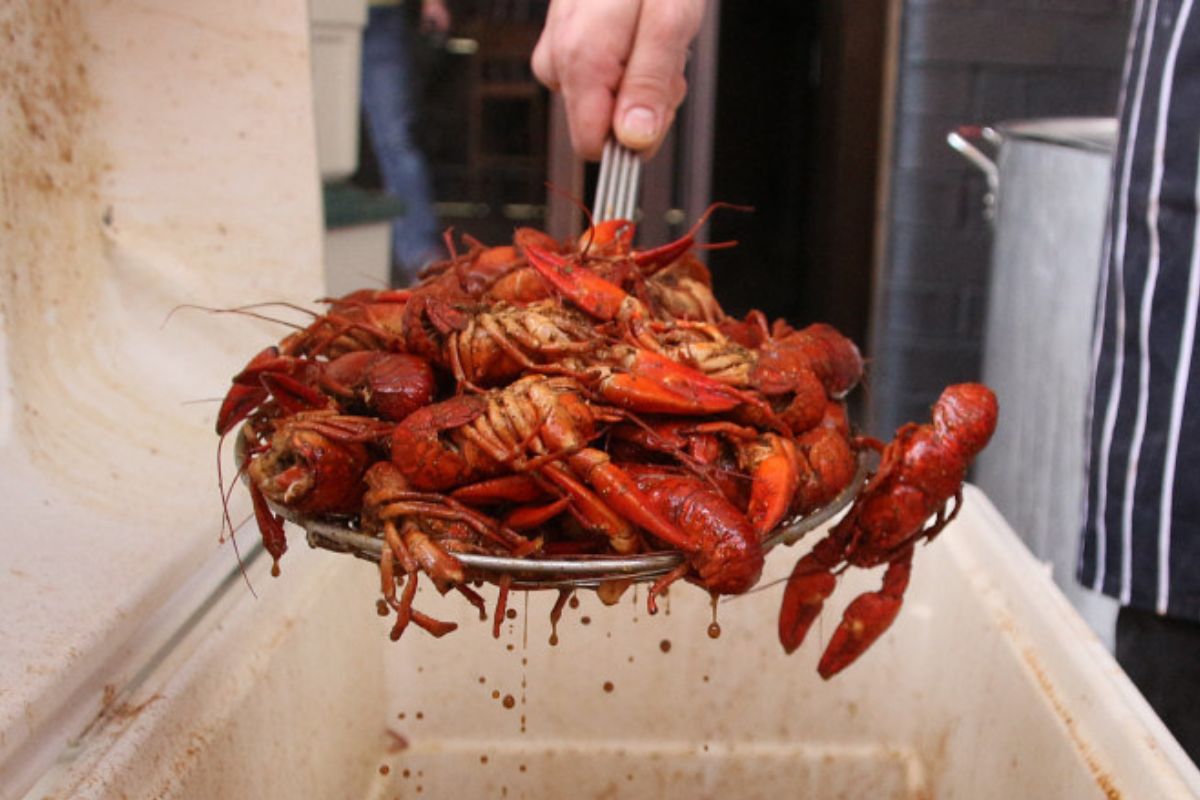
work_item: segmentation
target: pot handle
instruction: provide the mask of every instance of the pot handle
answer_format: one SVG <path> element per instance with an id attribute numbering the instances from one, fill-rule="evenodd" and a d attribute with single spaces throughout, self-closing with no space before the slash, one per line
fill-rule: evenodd
<path id="1" fill-rule="evenodd" d="M 950 146 L 984 174 L 987 184 L 987 193 L 984 198 L 984 218 L 990 220 L 994 217 L 999 184 L 998 169 L 995 158 L 982 150 L 975 142 L 986 142 L 994 148 L 999 148 L 1001 140 L 1000 134 L 992 128 L 979 125 L 963 125 L 947 134 L 947 142 Z"/>

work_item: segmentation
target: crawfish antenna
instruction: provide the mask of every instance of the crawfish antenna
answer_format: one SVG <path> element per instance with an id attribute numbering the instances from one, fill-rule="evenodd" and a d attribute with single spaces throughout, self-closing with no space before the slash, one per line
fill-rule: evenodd
<path id="1" fill-rule="evenodd" d="M 545 185 L 548 191 L 564 199 L 579 210 L 586 218 L 588 223 L 586 244 L 580 250 L 581 255 L 585 257 L 593 242 L 596 223 L 591 211 L 582 200 L 559 188 L 552 183 L 547 181 Z"/>
<path id="2" fill-rule="evenodd" d="M 252 309 L 267 307 L 281 307 L 301 311 L 316 317 L 315 313 L 310 310 L 288 303 L 280 301 L 276 302 L 260 303 L 230 308 L 215 308 L 192 304 L 179 304 L 172 308 L 165 317 L 159 328 L 165 328 L 178 310 L 197 310 L 212 314 L 235 314 L 285 326 L 297 331 L 303 330 L 304 327 L 295 323 L 265 314 L 258 313 Z"/>
<path id="3" fill-rule="evenodd" d="M 443 232 L 443 241 L 447 250 L 448 255 L 451 260 L 457 260 L 458 256 L 457 249 L 454 240 L 454 229 L 452 225 Z"/>
<path id="4" fill-rule="evenodd" d="M 244 467 L 239 467 L 227 490 L 223 480 L 222 449 L 226 434 L 222 434 L 218 441 L 217 454 L 217 475 L 222 504 L 222 515 L 220 541 L 223 542 L 225 538 L 225 529 L 229 530 L 229 538 L 232 544 L 240 573 L 252 596 L 257 599 L 257 595 L 249 579 L 236 537 L 236 532 L 249 520 L 250 516 L 234 527 L 229 512 L 229 501 L 237 481 L 243 475 Z"/>
<path id="5" fill-rule="evenodd" d="M 753 213 L 756 209 L 752 206 L 744 205 L 718 201 L 710 204 L 688 231 L 685 237 L 690 237 L 694 238 L 699 231 L 709 220 L 715 211 L 719 209 L 726 209 L 749 213 Z"/>

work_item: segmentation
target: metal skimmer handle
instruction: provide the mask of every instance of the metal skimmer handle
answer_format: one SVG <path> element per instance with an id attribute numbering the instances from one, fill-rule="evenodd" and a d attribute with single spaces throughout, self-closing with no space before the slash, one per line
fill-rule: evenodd
<path id="1" fill-rule="evenodd" d="M 600 164 L 595 200 L 592 208 L 594 222 L 601 222 L 613 219 L 634 220 L 637 209 L 637 202 L 640 185 L 641 160 L 637 153 L 621 145 L 614 138 L 609 138 L 605 143 Z"/>

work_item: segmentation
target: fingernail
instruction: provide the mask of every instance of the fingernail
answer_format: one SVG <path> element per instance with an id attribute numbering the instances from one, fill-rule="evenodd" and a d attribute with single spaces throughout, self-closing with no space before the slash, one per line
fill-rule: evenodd
<path id="1" fill-rule="evenodd" d="M 621 120 L 621 129 L 618 133 L 625 144 L 635 148 L 648 146 L 656 140 L 658 132 L 658 115 L 651 109 L 644 106 L 633 106 L 627 110 Z"/>

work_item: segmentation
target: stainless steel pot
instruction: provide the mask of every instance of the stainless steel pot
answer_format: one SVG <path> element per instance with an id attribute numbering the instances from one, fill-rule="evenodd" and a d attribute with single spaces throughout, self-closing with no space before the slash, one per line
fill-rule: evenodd
<path id="1" fill-rule="evenodd" d="M 995 229 L 985 335 L 983 378 L 1000 397 L 1001 419 L 994 440 L 978 460 L 975 479 L 1039 558 L 1052 564 L 1055 582 L 1110 645 L 1114 607 L 1107 599 L 1081 589 L 1073 578 L 1078 543 L 1084 475 L 1083 438 L 1091 355 L 1091 332 L 1116 130 L 1113 118 L 1027 120 L 988 128 L 963 128 L 949 135 L 949 143 L 985 173 L 991 197 L 988 208 Z M 984 150 L 999 150 L 995 160 Z"/>

